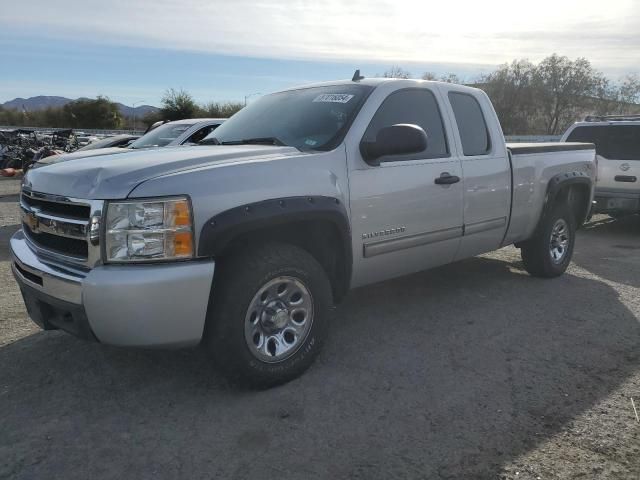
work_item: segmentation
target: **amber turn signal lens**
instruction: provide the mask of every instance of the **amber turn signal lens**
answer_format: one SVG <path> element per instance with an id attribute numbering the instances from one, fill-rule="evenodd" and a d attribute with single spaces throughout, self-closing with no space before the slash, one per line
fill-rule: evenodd
<path id="1" fill-rule="evenodd" d="M 182 200 L 173 204 L 174 211 L 175 225 L 178 226 L 188 226 L 191 224 L 190 215 L 189 205 L 187 200 Z"/>
<path id="2" fill-rule="evenodd" d="M 193 240 L 191 232 L 176 232 L 174 238 L 174 256 L 179 257 L 191 256 L 193 252 Z"/>

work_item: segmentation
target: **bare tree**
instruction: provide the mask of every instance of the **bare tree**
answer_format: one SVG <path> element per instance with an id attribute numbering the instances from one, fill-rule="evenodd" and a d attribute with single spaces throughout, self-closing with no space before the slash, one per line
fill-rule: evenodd
<path id="1" fill-rule="evenodd" d="M 489 96 L 500 119 L 505 134 L 513 134 L 531 131 L 532 121 L 536 115 L 537 106 L 535 100 L 535 93 L 532 85 L 536 69 L 535 65 L 527 60 L 521 60 L 515 60 L 510 64 L 501 65 L 498 69 L 491 73 L 480 77 L 477 85 L 485 90 Z"/>
<path id="2" fill-rule="evenodd" d="M 448 73 L 443 75 L 442 75 L 439 80 L 446 83 L 458 84 L 462 84 L 463 82 L 456 74 L 452 73 Z"/>
<path id="3" fill-rule="evenodd" d="M 428 71 L 422 75 L 421 79 L 425 80 L 438 81 L 449 83 L 458 84 L 462 84 L 461 79 L 457 75 L 453 73 L 449 73 L 439 76 L 433 72 Z"/>
<path id="4" fill-rule="evenodd" d="M 556 135 L 572 121 L 591 106 L 605 80 L 601 73 L 594 70 L 589 61 L 583 58 L 579 58 L 573 61 L 566 57 L 553 54 L 542 61 L 536 68 L 533 80 L 534 88 L 540 102 L 540 112 L 545 122 L 546 134 Z"/>
<path id="5" fill-rule="evenodd" d="M 411 78 L 411 73 L 398 66 L 394 65 L 388 70 L 383 73 L 381 77 L 388 78 L 397 78 L 406 79 Z"/>
<path id="6" fill-rule="evenodd" d="M 624 105 L 624 108 L 633 110 L 629 112 L 623 111 L 620 113 L 635 113 L 639 111 L 640 95 L 640 77 L 636 74 L 631 74 L 626 76 L 619 88 L 619 102 Z"/>

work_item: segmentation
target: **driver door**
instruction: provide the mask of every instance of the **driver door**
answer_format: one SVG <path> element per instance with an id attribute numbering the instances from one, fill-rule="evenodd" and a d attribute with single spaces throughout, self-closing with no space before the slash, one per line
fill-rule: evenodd
<path id="1" fill-rule="evenodd" d="M 367 142 L 374 141 L 380 129 L 398 124 L 413 124 L 422 127 L 428 135 L 427 150 L 414 154 L 381 157 L 379 166 L 368 165 L 360 155 L 352 164 L 357 167 L 350 172 L 350 196 L 355 269 L 351 285 L 358 286 L 452 262 L 460 243 L 463 230 L 463 186 L 460 159 L 452 157 L 449 147 L 452 143 L 445 126 L 438 100 L 438 92 L 425 88 L 406 88 L 394 91 L 383 100 L 361 139 Z M 437 180 L 449 176 L 453 181 L 441 182 Z"/>

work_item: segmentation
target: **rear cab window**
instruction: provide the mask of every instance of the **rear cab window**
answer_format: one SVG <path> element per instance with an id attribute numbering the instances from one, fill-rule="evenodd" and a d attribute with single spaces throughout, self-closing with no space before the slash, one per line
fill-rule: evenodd
<path id="1" fill-rule="evenodd" d="M 486 155 L 490 153 L 491 149 L 491 139 L 485 118 L 480 105 L 476 98 L 470 94 L 451 91 L 448 95 L 460 136 L 464 156 L 471 156 Z"/>
<path id="2" fill-rule="evenodd" d="M 588 125 L 576 127 L 567 137 L 566 142 L 578 142 L 595 143 L 597 154 L 606 159 L 619 160 L 636 160 L 640 161 L 640 125 Z"/>

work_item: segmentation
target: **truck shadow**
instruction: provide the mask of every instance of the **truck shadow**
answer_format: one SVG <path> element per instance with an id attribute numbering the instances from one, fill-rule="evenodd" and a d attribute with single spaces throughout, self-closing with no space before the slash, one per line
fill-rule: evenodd
<path id="1" fill-rule="evenodd" d="M 615 220 L 607 216 L 599 216 L 594 220 L 585 225 L 583 229 L 578 232 L 577 245 L 573 258 L 574 263 L 605 279 L 637 288 L 640 288 L 640 215 L 634 215 Z"/>
<path id="2" fill-rule="evenodd" d="M 317 364 L 301 378 L 282 387 L 257 393 L 232 388 L 213 371 L 202 351 L 163 352 L 126 350 L 85 343 L 58 332 L 41 332 L 0 349 L 0 410 L 3 414 L 0 442 L 0 477 L 27 478 L 46 476 L 54 469 L 61 478 L 116 477 L 193 478 L 262 478 L 275 475 L 279 478 L 494 478 L 502 465 L 562 430 L 577 416 L 609 394 L 640 366 L 640 326 L 635 315 L 620 302 L 616 291 L 604 283 L 571 275 L 552 280 L 531 279 L 511 263 L 487 258 L 474 258 L 454 265 L 355 290 L 338 309 L 331 336 Z"/>
<path id="3" fill-rule="evenodd" d="M 19 194 L 11 194 L 7 195 L 0 195 L 0 203 L 17 203 L 19 200 Z"/>

